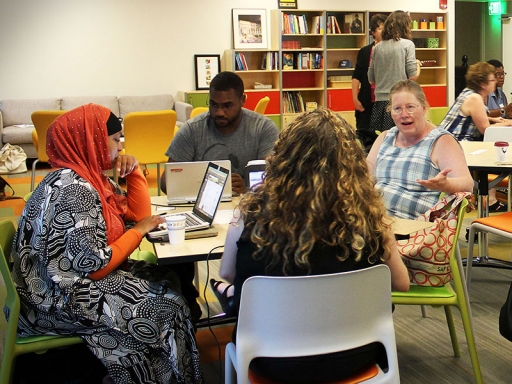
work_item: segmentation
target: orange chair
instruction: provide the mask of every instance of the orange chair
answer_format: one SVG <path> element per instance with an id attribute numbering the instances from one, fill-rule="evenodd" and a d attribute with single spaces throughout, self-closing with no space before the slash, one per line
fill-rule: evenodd
<path id="1" fill-rule="evenodd" d="M 255 112 L 262 114 L 264 114 L 267 107 L 270 101 L 270 99 L 267 95 L 259 100 L 254 109 Z"/>
<path id="2" fill-rule="evenodd" d="M 57 117 L 67 112 L 63 110 L 43 110 L 39 111 L 32 112 L 31 118 L 35 128 L 32 134 L 32 138 L 33 144 L 37 152 L 37 158 L 32 165 L 32 169 L 30 191 L 34 191 L 35 177 L 35 171 L 36 165 L 39 161 L 48 162 L 48 157 L 46 153 L 46 134 L 49 127 Z"/>

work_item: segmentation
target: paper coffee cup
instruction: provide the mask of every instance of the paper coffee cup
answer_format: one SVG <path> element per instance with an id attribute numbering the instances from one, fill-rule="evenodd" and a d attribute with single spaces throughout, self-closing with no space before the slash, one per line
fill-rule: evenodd
<path id="1" fill-rule="evenodd" d="M 182 215 L 173 215 L 166 217 L 166 223 L 168 231 L 169 241 L 170 244 L 174 245 L 183 243 L 185 240 L 185 228 L 186 216 Z"/>
<path id="2" fill-rule="evenodd" d="M 494 143 L 496 154 L 496 161 L 499 162 L 506 162 L 508 157 L 508 152 L 509 146 L 508 142 L 500 141 L 498 141 Z"/>

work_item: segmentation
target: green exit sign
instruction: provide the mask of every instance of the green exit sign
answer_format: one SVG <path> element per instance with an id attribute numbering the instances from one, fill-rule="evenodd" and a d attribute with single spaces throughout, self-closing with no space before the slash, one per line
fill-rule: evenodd
<path id="1" fill-rule="evenodd" d="M 488 9 L 489 15 L 501 15 L 502 12 L 501 7 L 501 2 L 489 2 L 488 5 Z"/>

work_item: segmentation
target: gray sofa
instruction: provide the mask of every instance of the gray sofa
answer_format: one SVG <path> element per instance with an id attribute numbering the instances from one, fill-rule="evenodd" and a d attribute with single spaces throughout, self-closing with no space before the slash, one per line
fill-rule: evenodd
<path id="1" fill-rule="evenodd" d="M 32 142 L 32 133 L 34 129 L 31 119 L 32 112 L 39 110 L 69 110 L 88 103 L 94 103 L 102 105 L 108 108 L 116 115 L 123 118 L 130 112 L 170 109 L 175 110 L 177 114 L 177 124 L 179 128 L 189 117 L 193 106 L 181 101 L 175 101 L 173 96 L 169 94 L 162 95 L 140 96 L 95 96 L 30 99 L 8 99 L 0 101 L 0 133 L 1 147 L 6 143 L 22 146 L 28 158 L 37 158 L 37 154 Z"/>

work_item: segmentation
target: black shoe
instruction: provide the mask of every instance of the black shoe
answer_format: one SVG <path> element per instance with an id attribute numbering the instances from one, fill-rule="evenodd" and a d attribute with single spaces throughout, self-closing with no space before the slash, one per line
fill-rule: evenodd
<path id="1" fill-rule="evenodd" d="M 491 212 L 505 212 L 507 211 L 507 207 L 503 204 L 501 202 L 497 201 L 497 202 L 493 204 L 488 207 L 490 213 Z"/>
<path id="2" fill-rule="evenodd" d="M 218 287 L 218 286 L 224 282 L 220 281 L 216 281 L 215 279 L 210 279 L 210 285 L 221 306 L 222 310 L 227 314 L 230 315 L 232 310 L 233 300 L 233 296 L 229 297 L 227 295 L 228 290 L 232 285 L 233 284 L 228 285 L 223 291 L 224 292 L 219 292 Z"/>
<path id="3" fill-rule="evenodd" d="M 468 228 L 470 227 L 466 228 L 466 234 L 465 236 L 466 242 L 469 242 L 469 234 L 470 228 Z M 474 236 L 474 244 L 478 244 L 478 233 L 475 233 Z"/>

